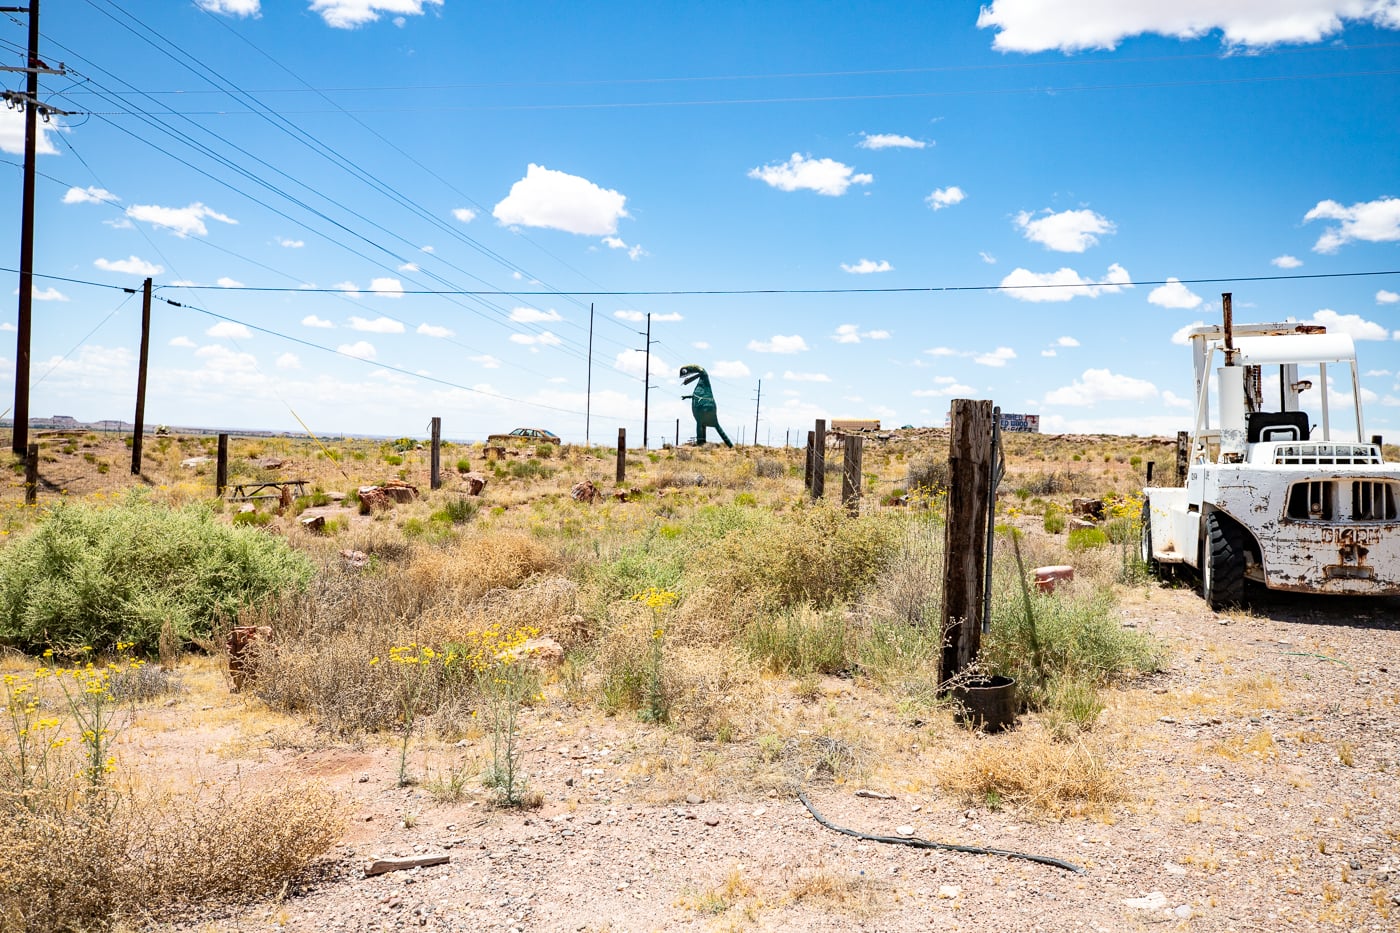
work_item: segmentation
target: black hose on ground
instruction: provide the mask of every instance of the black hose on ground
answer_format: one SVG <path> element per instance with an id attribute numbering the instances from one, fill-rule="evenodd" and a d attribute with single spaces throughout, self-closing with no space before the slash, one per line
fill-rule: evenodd
<path id="1" fill-rule="evenodd" d="M 898 837 L 878 836 L 839 826 L 829 821 L 813 806 L 804 793 L 798 792 L 798 798 L 821 825 L 833 831 L 863 840 L 928 849 L 937 849 L 970 854 L 999 856 L 1030 861 L 1063 869 L 1079 874 L 1086 874 L 1083 867 L 1053 857 L 996 849 L 935 842 L 915 837 Z"/>

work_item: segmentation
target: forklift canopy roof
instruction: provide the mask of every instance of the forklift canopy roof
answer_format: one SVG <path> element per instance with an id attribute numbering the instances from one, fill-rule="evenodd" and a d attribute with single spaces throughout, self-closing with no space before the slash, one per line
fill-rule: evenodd
<path id="1" fill-rule="evenodd" d="M 1301 363 L 1299 364 L 1355 362 L 1355 349 L 1352 336 L 1340 333 L 1321 334 L 1297 334 L 1262 337 L 1240 337 L 1235 342 L 1240 352 L 1239 361 L 1243 365 Z"/>

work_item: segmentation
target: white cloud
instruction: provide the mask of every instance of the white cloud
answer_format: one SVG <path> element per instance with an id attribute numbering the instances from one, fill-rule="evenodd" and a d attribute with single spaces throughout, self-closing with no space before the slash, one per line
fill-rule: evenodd
<path id="1" fill-rule="evenodd" d="M 561 321 L 563 317 L 554 309 L 544 310 L 528 307 L 516 307 L 510 311 L 508 316 L 510 320 L 519 323 L 531 323 Z"/>
<path id="2" fill-rule="evenodd" d="M 452 210 L 452 214 L 455 219 L 463 223 L 469 223 L 477 216 L 477 212 L 469 208 L 456 208 Z"/>
<path id="3" fill-rule="evenodd" d="M 1387 290 L 1378 290 L 1375 296 L 1376 304 L 1392 304 L 1400 302 L 1400 293 Z"/>
<path id="4" fill-rule="evenodd" d="M 370 342 L 361 340 L 351 344 L 342 344 L 336 350 L 340 354 L 363 360 L 374 360 L 377 355 L 376 349 Z"/>
<path id="5" fill-rule="evenodd" d="M 874 329 L 876 330 L 866 331 L 861 334 L 864 338 L 872 340 L 884 340 L 892 338 L 892 332 L 881 329 Z"/>
<path id="6" fill-rule="evenodd" d="M 985 251 L 979 251 L 979 256 L 984 263 L 989 264 L 995 264 L 997 261 L 995 256 Z"/>
<path id="7" fill-rule="evenodd" d="M 1058 352 L 1054 349 L 1044 349 L 1039 352 L 1042 357 L 1056 357 Z"/>
<path id="8" fill-rule="evenodd" d="M 926 198 L 926 202 L 935 211 L 957 204 L 964 200 L 966 196 L 965 192 L 958 186 L 950 186 L 946 188 L 937 188 Z"/>
<path id="9" fill-rule="evenodd" d="M 223 288 L 243 288 L 243 283 L 229 277 L 225 276 L 217 279 L 215 284 Z"/>
<path id="10" fill-rule="evenodd" d="M 840 267 L 847 273 L 860 275 L 893 271 L 893 267 L 887 260 L 874 261 L 863 258 L 854 264 L 841 263 Z"/>
<path id="11" fill-rule="evenodd" d="M 126 209 L 126 216 L 134 220 L 149 223 L 156 227 L 168 229 L 178 238 L 185 238 L 191 235 L 206 236 L 208 231 L 205 219 L 215 220 L 227 224 L 236 225 L 238 221 L 214 210 L 201 203 L 197 202 L 182 208 L 173 208 L 156 205 L 132 205 Z"/>
<path id="12" fill-rule="evenodd" d="M 1110 266 L 1104 279 L 1097 282 L 1080 276 L 1075 270 L 1065 267 L 1051 273 L 1037 274 L 1023 268 L 1018 268 L 1004 278 L 1000 284 L 1007 294 L 1018 300 L 1033 302 L 1063 302 L 1079 296 L 1096 297 L 1102 293 L 1117 293 L 1124 287 L 1131 287 L 1129 273 L 1120 265 L 1115 263 Z"/>
<path id="13" fill-rule="evenodd" d="M 638 349 L 627 349 L 618 353 L 614 362 L 614 368 L 627 374 L 640 378 L 646 375 L 648 362 L 646 353 Z M 654 351 L 650 358 L 650 373 L 653 378 L 668 372 L 674 372 L 676 368 L 672 367 L 660 356 Z"/>
<path id="14" fill-rule="evenodd" d="M 1070 385 L 1053 390 L 1045 396 L 1043 404 L 1057 406 L 1091 406 L 1102 401 L 1143 401 L 1158 398 L 1159 392 L 1151 382 L 1126 375 L 1116 374 L 1107 369 L 1088 369 Z"/>
<path id="15" fill-rule="evenodd" d="M 1079 347 L 1081 344 L 1077 339 L 1070 336 L 1061 336 L 1056 341 L 1056 345 L 1060 347 Z"/>
<path id="16" fill-rule="evenodd" d="M 372 279 L 369 288 L 370 292 L 381 297 L 402 298 L 404 289 L 400 280 L 387 277 L 381 277 Z"/>
<path id="17" fill-rule="evenodd" d="M 694 341 L 690 344 L 692 348 L 702 350 L 707 350 L 710 348 L 710 344 L 706 341 Z"/>
<path id="18" fill-rule="evenodd" d="M 1178 396 L 1174 393 L 1168 390 L 1161 391 L 1161 401 L 1166 407 L 1176 408 L 1191 409 L 1193 406 L 1192 400 Z"/>
<path id="19" fill-rule="evenodd" d="M 839 343 L 850 344 L 860 343 L 863 339 L 874 340 L 881 340 L 888 339 L 892 336 L 889 331 L 880 329 L 865 331 L 860 330 L 859 325 L 853 324 L 843 324 L 838 326 L 836 333 L 830 338 Z"/>
<path id="20" fill-rule="evenodd" d="M 193 287 L 198 286 L 199 282 L 192 280 L 177 279 L 169 283 L 171 287 Z"/>
<path id="21" fill-rule="evenodd" d="M 15 325 L 9 322 L 0 322 L 0 331 L 7 332 L 14 332 L 16 329 Z"/>
<path id="22" fill-rule="evenodd" d="M 66 302 L 70 301 L 69 297 L 60 292 L 56 287 L 50 287 L 43 289 L 36 289 L 31 292 L 31 298 L 35 301 L 49 301 Z"/>
<path id="23" fill-rule="evenodd" d="M 420 324 L 416 330 L 417 334 L 438 338 L 448 338 L 455 335 L 453 331 L 448 328 L 443 326 L 431 325 L 425 322 Z"/>
<path id="24" fill-rule="evenodd" d="M 741 361 L 715 361 L 708 369 L 709 373 L 717 378 L 733 379 L 751 376 L 751 370 Z"/>
<path id="25" fill-rule="evenodd" d="M 925 354 L 937 357 L 948 357 L 966 355 L 958 351 L 948 347 L 939 346 L 927 349 L 923 351 Z"/>
<path id="26" fill-rule="evenodd" d="M 292 370 L 301 369 L 301 362 L 299 358 L 295 353 L 289 352 L 285 352 L 276 358 L 276 365 L 279 369 Z"/>
<path id="27" fill-rule="evenodd" d="M 1355 340 L 1390 340 L 1390 331 L 1380 324 L 1366 320 L 1355 314 L 1340 314 L 1330 309 L 1321 309 L 1312 316 L 1312 322 L 1327 327 L 1328 331 L 1348 334 Z"/>
<path id="28" fill-rule="evenodd" d="M 1028 240 L 1039 243 L 1054 251 L 1081 253 L 1098 243 L 1098 236 L 1111 234 L 1116 231 L 1116 225 L 1100 214 L 1088 209 L 1070 210 L 1054 213 L 1047 209 L 1040 218 L 1025 210 L 1017 215 L 1014 222 Z"/>
<path id="29" fill-rule="evenodd" d="M 1152 33 L 1188 41 L 1219 30 L 1227 45 L 1257 47 L 1288 43 L 1314 43 L 1340 31 L 1345 21 L 1367 22 L 1387 28 L 1400 28 L 1400 9 L 1390 0 L 1238 0 L 1225 4 L 1215 0 L 1174 0 L 1170 2 L 1103 2 L 1099 0 L 995 0 L 981 8 L 977 26 L 998 31 L 992 45 L 1001 51 L 1038 52 L 1053 49 L 1070 52 L 1088 49 L 1114 49 L 1123 38 Z"/>
<path id="30" fill-rule="evenodd" d="M 407 262 L 397 267 L 397 271 L 404 273 L 416 273 L 420 271 L 418 264 L 411 262 Z"/>
<path id="31" fill-rule="evenodd" d="M 1017 355 L 1012 348 L 1001 346 L 990 352 L 981 354 L 974 357 L 974 362 L 981 365 L 999 368 L 1005 366 L 1008 360 L 1015 359 Z"/>
<path id="32" fill-rule="evenodd" d="M 278 236 L 275 240 L 279 246 L 291 249 L 299 249 L 304 247 L 305 243 L 303 240 L 285 238 Z"/>
<path id="33" fill-rule="evenodd" d="M 303 318 L 301 322 L 303 326 L 325 329 L 331 329 L 335 327 L 334 323 L 329 320 L 323 319 L 314 314 L 312 314 Z"/>
<path id="34" fill-rule="evenodd" d="M 1302 266 L 1303 262 L 1294 256 L 1287 254 L 1283 254 L 1272 259 L 1271 264 L 1276 267 L 1282 269 L 1294 269 Z"/>
<path id="35" fill-rule="evenodd" d="M 207 329 L 205 333 L 210 337 L 221 338 L 247 339 L 253 336 L 251 331 L 243 324 L 230 321 L 219 321 Z"/>
<path id="36" fill-rule="evenodd" d="M 204 361 L 204 370 L 222 373 L 254 373 L 257 369 L 256 359 L 249 353 L 231 350 L 221 345 L 205 345 L 195 351 L 195 356 Z"/>
<path id="37" fill-rule="evenodd" d="M 748 176 L 783 191 L 810 190 L 825 196 L 842 196 L 852 184 L 867 185 L 873 182 L 873 176 L 869 174 L 856 174 L 853 168 L 830 158 L 813 159 L 795 152 L 788 161 L 759 167 L 749 170 Z"/>
<path id="38" fill-rule="evenodd" d="M 537 335 L 529 334 L 512 334 L 509 338 L 510 342 L 528 346 L 556 346 L 562 343 L 559 337 L 548 331 L 545 331 Z"/>
<path id="39" fill-rule="evenodd" d="M 352 281 L 345 281 L 333 285 L 332 288 L 340 291 L 348 297 L 356 298 L 360 296 L 360 291 L 357 285 Z"/>
<path id="40" fill-rule="evenodd" d="M 23 155 L 25 148 L 25 118 L 18 110 L 7 107 L 0 107 L 0 151 L 18 155 Z M 56 121 L 46 124 L 41 121 L 37 123 L 38 134 L 36 141 L 36 153 L 40 155 L 57 155 L 58 151 L 49 135 L 55 131 L 66 131 L 66 128 Z"/>
<path id="41" fill-rule="evenodd" d="M 930 145 L 926 142 L 908 136 L 893 134 L 872 134 L 862 133 L 862 140 L 856 145 L 860 148 L 875 150 L 890 148 L 923 149 Z"/>
<path id="42" fill-rule="evenodd" d="M 603 236 L 616 233 L 618 220 L 629 216 L 625 209 L 626 197 L 615 190 L 605 189 L 584 178 L 553 170 L 532 163 L 528 165 L 526 176 L 513 184 L 509 194 L 493 208 L 493 215 L 500 223 L 511 226 L 542 227 L 583 235 Z"/>
<path id="43" fill-rule="evenodd" d="M 120 201 L 115 195 L 103 188 L 92 186 L 81 188 L 75 186 L 69 188 L 63 197 L 62 202 L 66 204 L 97 203 L 112 203 Z"/>
<path id="44" fill-rule="evenodd" d="M 757 352 L 785 354 L 798 353 L 809 349 L 804 339 L 799 335 L 786 336 L 782 335 L 774 335 L 771 339 L 766 341 L 752 340 L 747 345 L 748 349 Z"/>
<path id="45" fill-rule="evenodd" d="M 1191 291 L 1177 279 L 1169 276 L 1165 284 L 1157 287 L 1150 292 L 1148 298 L 1149 303 L 1165 308 L 1174 309 L 1193 309 L 1201 305 L 1203 299 Z"/>
<path id="46" fill-rule="evenodd" d="M 214 13 L 242 17 L 258 17 L 260 13 L 260 0 L 196 0 L 196 5 L 205 10 Z"/>
<path id="47" fill-rule="evenodd" d="M 1388 242 L 1400 240 L 1400 198 L 1384 197 L 1373 201 L 1356 203 L 1348 207 L 1331 200 L 1321 201 L 1305 215 L 1304 222 L 1320 219 L 1341 221 L 1339 225 L 1327 228 L 1312 249 L 1320 253 L 1333 253 L 1346 243 L 1358 240 L 1370 242 Z M 1400 26 L 1400 7 L 1393 12 Z"/>
<path id="48" fill-rule="evenodd" d="M 939 388 L 914 390 L 911 394 L 915 397 L 966 397 L 974 394 L 976 390 L 969 386 L 953 382 Z"/>
<path id="49" fill-rule="evenodd" d="M 603 244 L 611 249 L 616 249 L 625 250 L 631 260 L 636 261 L 642 256 L 648 255 L 641 245 L 637 244 L 629 246 L 625 241 L 618 237 L 614 236 L 607 236 L 602 239 Z"/>
<path id="50" fill-rule="evenodd" d="M 105 271 L 117 272 L 145 277 L 152 277 L 164 273 L 164 267 L 159 265 L 147 262 L 133 255 L 125 260 L 110 261 L 104 258 L 99 258 L 94 261 L 94 266 Z"/>
<path id="51" fill-rule="evenodd" d="M 827 374 L 814 372 L 808 373 L 789 371 L 784 371 L 782 378 L 787 381 L 804 382 L 828 383 L 832 381 Z"/>
<path id="52" fill-rule="evenodd" d="M 384 334 L 396 334 L 404 332 L 406 326 L 400 321 L 382 316 L 372 320 L 353 315 L 349 321 L 349 327 L 353 330 L 364 332 Z"/>
<path id="53" fill-rule="evenodd" d="M 350 29 L 378 20 L 382 12 L 395 16 L 394 22 L 401 27 L 403 14 L 422 15 L 425 5 L 441 6 L 444 0 L 313 0 L 309 8 L 314 12 L 319 13 L 328 25 L 335 28 Z"/>
<path id="54" fill-rule="evenodd" d="M 501 361 L 495 357 L 488 354 L 469 357 L 470 361 L 475 362 L 484 368 L 489 369 L 499 369 L 501 366 Z"/>
<path id="55" fill-rule="evenodd" d="M 102 223 L 115 229 L 123 230 L 128 229 L 133 229 L 136 227 L 127 217 L 123 216 L 118 218 L 111 218 L 103 220 Z"/>
<path id="56" fill-rule="evenodd" d="M 1174 332 L 1171 338 L 1172 343 L 1178 345 L 1187 345 L 1190 341 L 1189 335 L 1191 331 L 1199 327 L 1207 326 L 1204 321 L 1195 321 L 1180 328 Z"/>
<path id="57" fill-rule="evenodd" d="M 186 336 L 180 335 L 169 340 L 168 345 L 176 347 L 187 348 L 193 348 L 196 346 L 195 342 Z"/>
<path id="58" fill-rule="evenodd" d="M 420 251 L 424 253 L 431 254 L 435 253 L 435 247 L 431 245 L 425 245 L 420 247 Z"/>

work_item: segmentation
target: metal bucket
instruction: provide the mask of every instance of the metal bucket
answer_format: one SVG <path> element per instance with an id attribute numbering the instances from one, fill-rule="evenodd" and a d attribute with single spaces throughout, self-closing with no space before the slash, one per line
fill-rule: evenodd
<path id="1" fill-rule="evenodd" d="M 1014 679 L 999 675 L 994 677 L 973 679 L 962 685 L 953 687 L 950 692 L 955 704 L 954 722 L 966 724 L 989 733 L 1002 731 L 1014 727 L 1017 717 L 1016 683 Z"/>

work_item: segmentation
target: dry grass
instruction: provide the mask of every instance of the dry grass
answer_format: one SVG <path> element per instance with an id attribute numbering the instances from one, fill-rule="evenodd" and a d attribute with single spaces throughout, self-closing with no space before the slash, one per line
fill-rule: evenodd
<path id="1" fill-rule="evenodd" d="M 1110 762 L 1108 749 L 1082 738 L 1071 743 L 1059 742 L 1028 724 L 1013 735 L 976 740 L 970 748 L 943 757 L 934 768 L 941 788 L 969 803 L 984 804 L 991 800 L 1050 817 L 1083 816 L 1106 818 L 1125 798 L 1121 774 Z"/>

